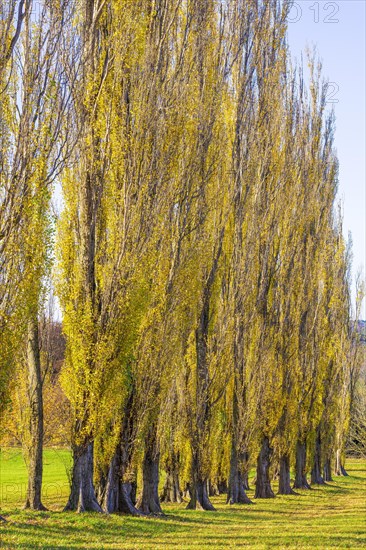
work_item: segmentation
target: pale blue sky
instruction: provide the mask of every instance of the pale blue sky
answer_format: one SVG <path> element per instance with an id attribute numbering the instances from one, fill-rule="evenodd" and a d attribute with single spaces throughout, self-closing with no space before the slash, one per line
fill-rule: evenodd
<path id="1" fill-rule="evenodd" d="M 365 271 L 366 250 L 365 235 L 366 231 L 365 220 L 365 123 L 366 116 L 365 107 L 365 24 L 366 0 L 339 0 L 332 2 L 327 0 L 315 2 L 311 0 L 296 0 L 289 16 L 289 42 L 292 53 L 299 59 L 301 51 L 305 51 L 306 46 L 316 45 L 318 53 L 323 63 L 323 73 L 333 84 L 332 88 L 336 118 L 336 145 L 340 162 L 339 195 L 344 200 L 344 225 L 345 233 L 352 232 L 353 244 L 353 275 L 361 265 Z"/>

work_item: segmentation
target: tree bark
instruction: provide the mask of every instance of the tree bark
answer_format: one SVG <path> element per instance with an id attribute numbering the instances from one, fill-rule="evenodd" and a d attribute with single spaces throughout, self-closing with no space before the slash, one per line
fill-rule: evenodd
<path id="1" fill-rule="evenodd" d="M 112 458 L 105 482 L 105 486 L 100 497 L 100 501 L 104 510 L 109 513 L 123 513 L 137 516 L 144 514 L 136 508 L 136 485 L 132 475 L 127 476 L 131 464 L 135 431 L 133 412 L 133 405 L 134 391 L 132 388 L 130 394 L 126 402 L 123 413 L 123 418 L 118 445 Z"/>
<path id="2" fill-rule="evenodd" d="M 332 477 L 331 468 L 331 460 L 329 457 L 325 460 L 324 464 L 323 473 L 323 477 L 325 482 L 331 482 L 333 481 Z"/>
<path id="3" fill-rule="evenodd" d="M 102 508 L 108 513 L 123 513 L 138 516 L 145 515 L 141 511 L 136 508 L 134 504 L 134 490 L 133 483 L 123 481 L 123 476 L 124 468 L 122 452 L 119 445 L 113 457 L 109 468 L 105 490 L 102 501 Z"/>
<path id="4" fill-rule="evenodd" d="M 203 475 L 201 467 L 201 462 L 198 451 L 194 451 L 192 459 L 192 477 L 191 482 L 189 486 L 190 497 L 190 501 L 187 506 L 187 509 L 200 510 L 215 511 L 214 507 L 210 501 L 207 491 L 207 478 Z"/>
<path id="5" fill-rule="evenodd" d="M 310 486 L 307 480 L 306 473 L 306 456 L 307 452 L 306 443 L 298 440 L 296 446 L 296 453 L 295 476 L 295 482 L 293 487 L 296 489 L 310 489 Z"/>
<path id="6" fill-rule="evenodd" d="M 192 484 L 192 490 L 190 491 L 191 499 L 186 508 L 189 509 L 195 510 L 216 511 L 210 500 L 208 496 L 207 489 L 207 480 L 197 479 Z"/>
<path id="7" fill-rule="evenodd" d="M 163 513 L 160 504 L 158 492 L 159 478 L 159 462 L 160 456 L 157 448 L 156 433 L 156 427 L 154 427 L 150 430 L 146 439 L 146 443 L 143 464 L 143 490 L 137 505 L 138 509 L 145 514 L 150 515 L 162 515 Z"/>
<path id="8" fill-rule="evenodd" d="M 219 495 L 228 493 L 228 487 L 227 480 L 225 479 L 221 479 L 218 481 L 217 488 L 218 486 Z M 243 483 L 244 489 L 246 489 L 245 484 L 245 474 L 244 476 Z"/>
<path id="9" fill-rule="evenodd" d="M 249 484 L 249 454 L 248 452 L 244 452 L 244 465 L 242 475 L 242 480 L 245 491 L 247 491 L 250 489 Z"/>
<path id="10" fill-rule="evenodd" d="M 71 490 L 68 502 L 64 511 L 76 510 L 79 512 L 93 511 L 102 512 L 102 509 L 97 500 L 95 493 L 93 482 L 93 442 L 86 442 L 84 445 L 74 446 L 73 451 L 73 464 Z"/>
<path id="11" fill-rule="evenodd" d="M 182 503 L 182 493 L 180 489 L 179 480 L 179 454 L 172 450 L 171 451 L 170 456 L 167 462 L 166 467 L 166 472 L 167 474 L 165 484 L 160 498 L 161 502 L 171 502 Z"/>
<path id="12" fill-rule="evenodd" d="M 311 474 L 311 483 L 320 485 L 324 484 L 324 480 L 321 474 L 322 469 L 321 468 L 321 436 L 320 427 L 318 427 L 316 433 L 315 452 L 314 450 L 313 466 Z"/>
<path id="13" fill-rule="evenodd" d="M 242 453 L 240 455 L 237 447 L 240 442 L 238 434 L 239 430 L 239 420 L 238 397 L 237 393 L 239 390 L 237 386 L 237 379 L 235 379 L 234 393 L 233 398 L 233 422 L 231 444 L 231 450 L 230 467 L 227 503 L 234 504 L 251 504 L 252 502 L 246 494 L 245 491 L 248 484 L 247 476 L 243 476 L 243 469 L 246 469 L 247 453 Z M 241 378 L 243 375 L 242 362 L 238 360 L 241 355 L 238 351 L 238 347 L 237 342 L 235 342 L 234 351 L 235 360 L 238 370 L 240 370 Z"/>
<path id="14" fill-rule="evenodd" d="M 228 492 L 227 503 L 232 504 L 251 504 L 252 502 L 246 494 L 244 485 L 244 481 L 242 473 L 242 467 L 244 460 L 244 455 L 241 461 L 238 452 L 236 448 L 236 443 L 233 437 L 231 451 L 230 470 L 229 485 Z"/>
<path id="15" fill-rule="evenodd" d="M 349 476 L 348 472 L 346 471 L 343 465 L 341 465 L 341 474 L 344 476 Z"/>
<path id="16" fill-rule="evenodd" d="M 211 480 L 209 480 L 208 486 L 209 490 L 208 493 L 210 497 L 213 496 L 218 496 L 222 494 L 227 494 L 228 492 L 228 487 L 226 479 L 220 478 L 218 478 L 218 481 L 211 482 Z"/>
<path id="17" fill-rule="evenodd" d="M 278 494 L 287 495 L 296 495 L 295 491 L 291 488 L 290 477 L 290 459 L 288 454 L 285 454 L 280 457 L 279 485 L 279 489 Z"/>
<path id="18" fill-rule="evenodd" d="M 43 444 L 44 432 L 43 409 L 43 385 L 40 356 L 38 320 L 36 314 L 28 323 L 27 359 L 28 369 L 28 389 L 30 412 L 30 421 L 29 425 L 30 437 L 30 446 L 27 450 L 28 460 L 28 484 L 25 508 L 35 510 L 46 510 L 42 503 L 41 497 L 42 487 L 43 465 Z"/>
<path id="19" fill-rule="evenodd" d="M 257 461 L 257 466 L 256 485 L 255 498 L 274 498 L 274 494 L 271 487 L 270 482 L 270 477 L 269 473 L 271 456 L 272 456 L 272 450 L 269 443 L 269 439 L 266 435 L 262 441 L 262 445 Z"/>
<path id="20" fill-rule="evenodd" d="M 219 492 L 217 484 L 209 479 L 208 478 L 207 485 L 207 493 L 209 497 L 219 496 Z"/>
<path id="21" fill-rule="evenodd" d="M 197 408 L 196 415 L 196 424 L 191 439 L 192 465 L 190 491 L 191 499 L 187 507 L 189 509 L 199 509 L 203 510 L 214 511 L 215 509 L 209 499 L 207 492 L 207 482 L 208 476 L 203 470 L 202 449 L 207 438 L 208 427 L 210 416 L 209 379 L 208 356 L 208 342 L 210 315 L 210 303 L 213 286 L 222 250 L 224 233 L 224 228 L 222 228 L 219 238 L 217 251 L 215 256 L 206 282 L 203 289 L 202 301 L 202 305 L 195 334 L 196 344 L 196 356 L 197 374 L 196 397 Z"/>
<path id="22" fill-rule="evenodd" d="M 180 490 L 179 484 L 179 480 L 176 476 L 174 472 L 168 471 L 164 487 L 160 498 L 161 502 L 182 503 L 182 494 Z"/>

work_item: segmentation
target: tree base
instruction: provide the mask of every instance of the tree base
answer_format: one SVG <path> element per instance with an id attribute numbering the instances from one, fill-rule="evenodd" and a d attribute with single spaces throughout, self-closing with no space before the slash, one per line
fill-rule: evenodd
<path id="1" fill-rule="evenodd" d="M 108 513 L 121 513 L 136 516 L 145 515 L 137 509 L 135 505 L 135 488 L 136 484 L 133 482 L 124 482 L 122 474 L 126 469 L 126 464 L 123 464 L 122 457 L 121 448 L 118 447 L 112 459 L 107 476 L 103 476 L 99 488 L 99 501 L 104 511 Z"/>
<path id="2" fill-rule="evenodd" d="M 24 506 L 23 508 L 24 510 L 43 511 L 48 511 L 48 510 L 42 503 L 31 505 L 29 501 L 27 501 Z"/>
<path id="3" fill-rule="evenodd" d="M 255 497 L 253 498 L 260 499 L 270 499 L 275 498 L 275 495 L 272 489 L 264 489 L 266 490 L 262 490 L 257 491 L 256 489 Z"/>
<path id="4" fill-rule="evenodd" d="M 319 478 L 313 479 L 311 480 L 311 484 L 314 485 L 326 485 L 326 483 L 321 475 Z"/>
<path id="5" fill-rule="evenodd" d="M 314 485 L 325 485 L 325 482 L 322 476 L 319 472 L 315 472 L 313 471 L 311 475 L 311 484 Z"/>
<path id="6" fill-rule="evenodd" d="M 175 475 L 169 472 L 168 472 L 165 484 L 161 495 L 160 496 L 160 501 L 167 503 L 182 503 L 183 499 L 182 498 L 182 493 L 179 486 L 179 479 L 178 475 Z"/>
<path id="7" fill-rule="evenodd" d="M 323 478 L 325 482 L 331 482 L 334 480 L 332 479 L 331 464 L 329 458 L 325 463 L 323 469 Z"/>
<path id="8" fill-rule="evenodd" d="M 108 482 L 102 506 L 105 512 L 110 513 L 118 513 L 136 516 L 144 516 L 143 512 L 137 509 L 132 500 L 132 487 L 131 483 L 125 483 L 117 479 L 114 484 Z"/>
<path id="9" fill-rule="evenodd" d="M 195 487 L 192 487 L 191 494 L 191 499 L 186 508 L 186 509 L 197 510 L 212 511 L 216 511 L 216 510 L 209 499 L 207 492 L 207 481 L 201 481 L 197 482 Z"/>
<path id="10" fill-rule="evenodd" d="M 236 499 L 235 499 L 232 497 L 228 498 L 227 503 L 228 504 L 232 505 L 237 504 L 243 504 L 247 505 L 254 504 L 252 500 L 247 496 L 245 492 L 244 491 L 244 495 L 240 496 Z"/>
<path id="11" fill-rule="evenodd" d="M 310 490 L 312 489 L 310 485 L 307 481 L 306 479 L 299 483 L 295 482 L 293 486 L 293 489 L 306 490 Z"/>
<path id="12" fill-rule="evenodd" d="M 187 510 L 191 510 L 208 511 L 216 511 L 215 507 L 213 506 L 211 502 L 200 502 L 197 500 L 194 504 L 192 500 L 191 500 L 186 507 Z"/>
<path id="13" fill-rule="evenodd" d="M 313 461 L 313 467 L 311 473 L 311 483 L 317 485 L 324 485 L 325 482 L 321 474 L 322 473 L 321 462 L 322 451 L 321 432 L 320 424 L 316 431 L 315 451 Z"/>
<path id="14" fill-rule="evenodd" d="M 159 480 L 159 453 L 155 452 L 155 440 L 154 440 L 148 442 L 145 452 L 143 464 L 143 487 L 141 495 L 136 506 L 139 511 L 146 515 L 160 516 L 164 515 L 160 505 L 158 490 Z"/>
<path id="15" fill-rule="evenodd" d="M 310 485 L 307 480 L 306 473 L 306 464 L 307 446 L 305 441 L 298 440 L 296 447 L 296 460 L 295 471 L 296 469 L 295 481 L 293 487 L 294 489 L 305 490 L 309 490 L 311 489 Z"/>
<path id="16" fill-rule="evenodd" d="M 228 491 L 227 504 L 233 505 L 234 504 L 253 504 L 253 503 L 246 493 L 241 473 L 238 471 L 233 475 L 232 475 Z"/>
<path id="17" fill-rule="evenodd" d="M 73 448 L 73 460 L 72 483 L 70 496 L 67 504 L 63 511 L 76 511 L 80 513 L 85 512 L 95 512 L 102 513 L 103 511 L 97 500 L 94 489 L 93 482 L 93 444 L 91 443 L 86 445 Z"/>
<path id="18" fill-rule="evenodd" d="M 262 445 L 257 461 L 256 489 L 255 494 L 255 498 L 262 498 L 264 499 L 275 498 L 275 495 L 271 487 L 270 480 L 269 472 L 270 466 L 270 461 L 272 454 L 272 450 L 270 446 L 268 437 L 264 437 L 262 441 Z"/>
<path id="19" fill-rule="evenodd" d="M 279 490 L 277 493 L 279 495 L 298 495 L 298 493 L 291 487 L 288 488 Z"/>
<path id="20" fill-rule="evenodd" d="M 161 508 L 161 507 L 159 502 L 153 499 L 153 500 L 146 501 L 146 500 L 143 501 L 140 499 L 137 505 L 137 510 L 139 511 L 141 515 L 160 516 L 166 516 Z"/>
<path id="21" fill-rule="evenodd" d="M 290 471 L 290 459 L 288 454 L 285 454 L 280 457 L 279 480 L 279 489 L 277 494 L 282 495 L 296 495 L 297 493 L 293 490 L 291 486 Z"/>
<path id="22" fill-rule="evenodd" d="M 250 489 L 248 476 L 248 472 L 245 472 L 242 477 L 243 487 L 245 491 L 251 490 Z"/>

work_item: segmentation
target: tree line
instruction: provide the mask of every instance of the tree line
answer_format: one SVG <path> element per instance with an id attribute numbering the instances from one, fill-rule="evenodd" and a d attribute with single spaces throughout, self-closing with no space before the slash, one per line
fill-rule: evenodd
<path id="1" fill-rule="evenodd" d="M 331 480 L 333 465 L 336 475 L 346 474 L 344 467 L 346 438 L 362 361 L 356 324 L 352 322 L 350 290 L 350 247 L 343 237 L 341 208 L 337 200 L 338 162 L 334 144 L 334 115 L 326 108 L 328 86 L 314 53 L 308 55 L 306 69 L 292 62 L 287 41 L 287 18 L 292 2 L 285 0 L 67 0 L 49 1 L 13 0 L 0 4 L 0 166 L 0 407 L 5 417 L 15 391 L 24 388 L 23 438 L 29 477 L 26 507 L 41 510 L 44 382 L 55 353 L 51 346 L 52 319 L 45 322 L 45 306 L 53 287 L 60 305 L 66 349 L 59 379 L 68 402 L 72 455 L 71 488 L 66 510 L 162 514 L 161 502 L 188 500 L 188 508 L 214 510 L 209 496 L 225 492 L 229 503 L 248 503 L 248 467 L 256 465 L 255 498 L 274 498 L 270 479 L 277 474 L 280 494 L 291 494 L 312 484 Z M 361 282 L 357 287 L 356 319 L 364 295 Z M 160 471 L 167 472 L 163 495 L 158 491 Z M 53 196 L 62 196 L 60 213 L 51 205 Z M 292 466 L 296 477 L 292 488 L 290 474 Z"/>

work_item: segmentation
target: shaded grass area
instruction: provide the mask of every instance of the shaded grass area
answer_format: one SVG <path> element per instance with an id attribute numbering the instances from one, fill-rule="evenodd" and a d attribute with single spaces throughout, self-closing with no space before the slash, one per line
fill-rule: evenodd
<path id="1" fill-rule="evenodd" d="M 63 513 L 61 509 L 67 500 L 68 492 L 67 468 L 71 459 L 67 450 L 45 450 L 44 485 L 44 503 L 51 511 L 37 513 L 22 510 L 26 485 L 26 471 L 21 452 L 14 450 L 1 453 L 0 462 L 1 513 L 7 517 L 8 523 L 0 525 L 0 547 L 10 549 L 14 548 L 27 549 L 37 548 L 52 549 L 133 549 L 138 550 L 178 548 L 184 550 L 192 549 L 271 548 L 366 548 L 366 464 L 358 460 L 349 461 L 347 465 L 350 476 L 337 478 L 334 482 L 310 491 L 300 491 L 298 496 L 278 496 L 274 499 L 256 501 L 252 506 L 226 506 L 224 497 L 212 498 L 217 512 L 185 511 L 185 504 L 163 506 L 166 516 L 162 518 L 135 518 L 111 515 Z M 253 492 L 249 490 L 249 496 L 253 497 Z"/>

